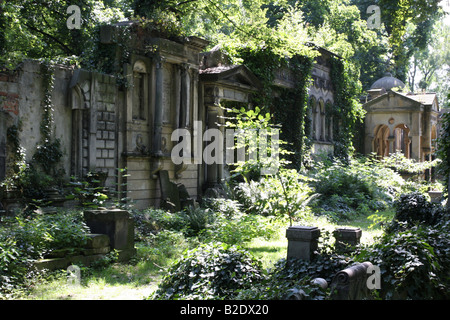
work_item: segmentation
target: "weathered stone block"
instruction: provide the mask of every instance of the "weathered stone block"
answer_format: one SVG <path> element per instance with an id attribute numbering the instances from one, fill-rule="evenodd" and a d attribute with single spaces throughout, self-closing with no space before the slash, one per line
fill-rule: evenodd
<path id="1" fill-rule="evenodd" d="M 90 210 L 84 211 L 84 218 L 88 227 L 90 228 L 91 232 L 107 235 L 109 237 L 111 249 L 117 249 L 129 254 L 124 254 L 123 256 L 128 257 L 135 253 L 134 242 L 134 233 L 133 220 L 129 215 L 128 210 L 112 209 L 110 210 Z"/>
<path id="2" fill-rule="evenodd" d="M 115 147 L 115 142 L 113 141 L 106 141 L 105 145 L 107 149 L 114 149 Z"/>
<path id="3" fill-rule="evenodd" d="M 114 159 L 106 159 L 105 162 L 105 167 L 110 168 L 114 168 L 115 166 L 116 168 L 115 163 Z"/>
<path id="4" fill-rule="evenodd" d="M 337 229 L 333 232 L 336 240 L 336 249 L 341 252 L 345 252 L 351 250 L 351 247 L 353 247 L 359 244 L 362 233 L 361 229 L 359 228 L 343 227 Z"/>
<path id="5" fill-rule="evenodd" d="M 108 246 L 103 247 L 88 249 L 83 249 L 82 251 L 83 255 L 87 256 L 89 255 L 106 254 L 110 252 L 111 250 L 112 249 Z"/>
<path id="6" fill-rule="evenodd" d="M 87 249 L 92 249 L 97 248 L 108 247 L 110 244 L 110 239 L 108 235 L 104 234 L 89 234 L 88 237 L 86 245 L 84 247 Z"/>
<path id="7" fill-rule="evenodd" d="M 298 226 L 290 226 L 286 231 L 286 235 L 288 242 L 287 259 L 294 258 L 301 259 L 306 261 L 310 261 L 318 247 L 318 239 L 320 235 L 320 229 L 316 227 Z"/>

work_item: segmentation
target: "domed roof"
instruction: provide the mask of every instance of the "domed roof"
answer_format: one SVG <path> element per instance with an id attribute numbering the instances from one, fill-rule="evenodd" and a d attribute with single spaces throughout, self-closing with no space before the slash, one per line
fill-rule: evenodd
<path id="1" fill-rule="evenodd" d="M 385 76 L 375 81 L 372 85 L 370 89 L 380 89 L 384 88 L 386 91 L 396 87 L 399 87 L 404 88 L 405 84 L 400 80 L 394 77 L 389 73 L 388 72 Z"/>

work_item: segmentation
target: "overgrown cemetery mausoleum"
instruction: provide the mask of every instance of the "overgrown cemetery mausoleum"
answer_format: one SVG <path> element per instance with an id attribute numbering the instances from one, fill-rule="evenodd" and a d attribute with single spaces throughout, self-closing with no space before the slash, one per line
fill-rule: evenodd
<path id="1" fill-rule="evenodd" d="M 167 39 L 144 29 L 137 23 L 128 23 L 102 27 L 100 34 L 99 44 L 111 58 L 111 73 L 103 73 L 59 65 L 51 67 L 55 85 L 49 88 L 44 76 L 46 65 L 36 60 L 25 60 L 17 69 L 0 74 L 0 179 L 10 176 L 19 152 L 27 162 L 31 161 L 38 150 L 52 141 L 58 141 L 62 154 L 57 166 L 49 168 L 60 176 L 84 179 L 89 173 L 102 172 L 105 187 L 116 190 L 122 188 L 138 207 L 160 206 L 167 194 L 184 192 L 190 198 L 195 199 L 216 187 L 227 174 L 225 164 L 208 164 L 195 158 L 193 153 L 182 157 L 191 160 L 177 165 L 171 159 L 171 150 L 178 141 L 172 141 L 172 132 L 181 128 L 189 132 L 192 145 L 203 149 L 208 142 L 201 139 L 206 130 L 212 128 L 222 130 L 223 102 L 227 101 L 250 107 L 252 96 L 259 94 L 261 87 L 258 79 L 245 65 L 235 65 L 217 48 L 207 52 L 208 41 L 195 37 Z M 312 138 L 316 152 L 333 150 L 333 119 L 326 106 L 333 104 L 333 92 L 327 60 L 332 53 L 321 49 L 312 71 L 313 83 L 309 91 L 311 100 Z M 280 70 L 275 76 L 274 86 L 282 88 L 294 88 L 292 70 Z M 51 136 L 44 139 L 42 128 L 51 116 Z M 123 27 L 129 28 L 129 42 L 122 42 Z M 52 109 L 45 108 L 45 99 L 51 99 Z M 126 177 L 120 174 L 118 168 L 127 168 Z M 3 198 L 3 204 L 6 208 L 10 204 Z"/>
<path id="2" fill-rule="evenodd" d="M 439 132 L 439 121 L 440 111 L 436 93 L 406 93 L 392 89 L 396 88 L 403 89 L 405 84 L 388 73 L 386 76 L 374 82 L 369 91 L 368 100 L 363 106 L 367 113 L 365 117 L 365 147 L 364 154 L 375 153 L 380 157 L 384 157 L 396 152 L 401 152 L 407 158 L 422 161 L 434 159 L 436 144 Z"/>

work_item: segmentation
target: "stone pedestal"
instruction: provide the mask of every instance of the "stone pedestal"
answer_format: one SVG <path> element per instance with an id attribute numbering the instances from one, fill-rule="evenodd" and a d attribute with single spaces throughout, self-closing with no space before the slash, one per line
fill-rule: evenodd
<path id="1" fill-rule="evenodd" d="M 428 193 L 430 197 L 432 203 L 440 203 L 442 199 L 442 191 L 428 191 Z"/>
<path id="2" fill-rule="evenodd" d="M 288 240 L 287 259 L 294 258 L 301 259 L 309 262 L 314 255 L 314 251 L 318 249 L 318 239 L 320 235 L 320 229 L 316 227 L 298 226 L 290 226 L 286 231 L 286 236 Z"/>
<path id="3" fill-rule="evenodd" d="M 351 250 L 352 247 L 354 247 L 360 243 L 360 239 L 362 234 L 362 232 L 360 228 L 356 228 L 344 227 L 343 228 L 339 228 L 334 231 L 334 236 L 336 240 L 336 249 L 340 252 L 345 252 Z"/>
<path id="4" fill-rule="evenodd" d="M 134 247 L 134 225 L 133 220 L 129 215 L 127 210 L 112 209 L 110 210 L 90 210 L 84 211 L 84 218 L 88 227 L 89 227 L 92 233 L 105 234 L 109 236 L 111 249 L 117 249 L 119 252 L 119 261 L 126 261 L 134 255 L 136 251 Z"/>

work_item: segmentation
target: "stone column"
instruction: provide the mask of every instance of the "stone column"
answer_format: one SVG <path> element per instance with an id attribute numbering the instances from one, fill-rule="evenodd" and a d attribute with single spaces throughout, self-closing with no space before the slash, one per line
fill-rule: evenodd
<path id="1" fill-rule="evenodd" d="M 155 102 L 154 125 L 153 140 L 153 153 L 158 156 L 162 156 L 161 143 L 162 134 L 163 114 L 164 109 L 163 102 L 163 60 L 164 59 L 160 58 L 156 63 L 156 79 Z"/>
<path id="2" fill-rule="evenodd" d="M 190 68 L 188 64 L 183 64 L 181 67 L 181 90 L 182 94 L 181 107 L 181 120 L 180 127 L 184 128 L 190 126 L 190 120 L 189 122 L 190 117 L 191 99 L 190 73 L 189 72 Z"/>
<path id="3" fill-rule="evenodd" d="M 207 185 L 212 188 L 217 186 L 219 177 L 218 174 L 218 164 L 216 163 L 210 163 L 212 164 L 207 164 Z M 216 106 L 208 106 L 207 109 L 207 129 L 217 129 L 218 115 L 218 111 Z"/>
<path id="4" fill-rule="evenodd" d="M 286 236 L 288 240 L 287 259 L 293 258 L 300 259 L 307 261 L 310 261 L 314 255 L 314 251 L 318 249 L 318 239 L 320 235 L 320 229 L 316 227 L 298 226 L 290 226 L 286 231 Z"/>
<path id="5" fill-rule="evenodd" d="M 388 142 L 388 152 L 387 156 L 396 152 L 396 150 L 394 150 L 394 143 L 395 137 L 393 136 L 389 136 L 387 140 Z"/>
<path id="6" fill-rule="evenodd" d="M 343 228 L 339 228 L 334 231 L 334 236 L 336 240 L 336 249 L 341 252 L 345 252 L 351 250 L 351 247 L 354 247 L 360 243 L 360 239 L 362 234 L 362 232 L 360 228 L 356 228 L 344 227 Z"/>

